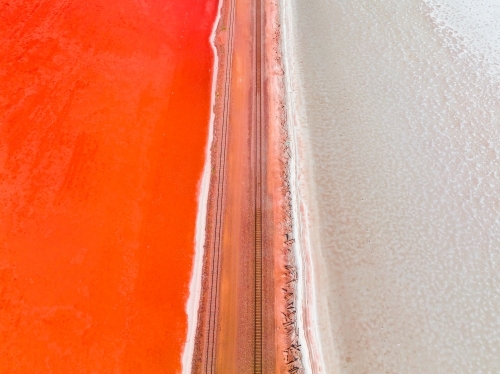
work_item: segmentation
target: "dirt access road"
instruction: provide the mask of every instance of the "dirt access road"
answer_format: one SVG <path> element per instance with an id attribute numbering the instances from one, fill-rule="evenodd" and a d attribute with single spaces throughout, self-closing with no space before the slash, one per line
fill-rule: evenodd
<path id="1" fill-rule="evenodd" d="M 225 0 L 222 6 L 221 19 L 217 29 L 216 44 L 219 58 L 215 110 L 214 141 L 212 147 L 212 171 L 207 222 L 207 237 L 205 249 L 203 288 L 193 367 L 193 373 L 274 373 L 276 368 L 275 275 L 273 196 L 268 187 L 269 129 L 266 82 L 264 33 L 265 23 L 264 0 Z"/>

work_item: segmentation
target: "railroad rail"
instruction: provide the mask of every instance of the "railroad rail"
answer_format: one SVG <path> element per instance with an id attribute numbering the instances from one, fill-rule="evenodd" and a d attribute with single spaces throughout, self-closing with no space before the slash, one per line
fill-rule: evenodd
<path id="1" fill-rule="evenodd" d="M 255 40 L 254 38 L 255 58 L 254 64 L 255 70 L 255 128 L 255 159 L 254 157 L 256 179 L 255 183 L 256 187 L 255 204 L 255 297 L 254 338 L 254 374 L 261 374 L 263 369 L 262 356 L 263 337 L 262 312 L 263 281 L 262 276 L 262 163 L 265 162 L 262 151 L 263 123 L 263 104 L 264 96 L 262 90 L 262 73 L 264 61 L 262 57 L 263 53 L 262 32 L 262 19 L 263 17 L 262 0 L 255 0 L 254 17 Z"/>
<path id="2" fill-rule="evenodd" d="M 263 188 L 262 183 L 265 158 L 263 151 L 264 109 L 263 78 L 264 63 L 263 54 L 263 0 L 253 0 L 253 71 L 249 73 L 255 78 L 255 84 L 252 90 L 253 102 L 253 153 L 251 158 L 253 163 L 254 181 L 248 181 L 255 184 L 254 239 L 254 292 L 253 299 L 254 303 L 253 364 L 253 374 L 259 374 L 263 373 L 263 243 L 262 226 L 263 214 Z M 220 138 L 220 149 L 218 157 L 218 162 L 214 224 L 214 237 L 213 244 L 209 250 L 211 252 L 210 269 L 208 283 L 208 318 L 204 332 L 205 336 L 203 374 L 217 374 L 217 340 L 220 327 L 219 316 L 221 270 L 221 259 L 225 197 L 228 139 L 231 86 L 231 78 L 236 10 L 236 0 L 228 0 L 228 18 L 225 27 L 228 33 L 227 45 L 225 53 L 225 67 L 223 89 L 222 119 Z"/>
<path id="3" fill-rule="evenodd" d="M 220 280 L 221 266 L 221 241 L 223 226 L 224 190 L 226 171 L 226 161 L 228 137 L 229 117 L 229 108 L 231 81 L 231 75 L 233 48 L 235 11 L 235 0 L 229 0 L 229 7 L 227 24 L 228 36 L 226 55 L 226 62 L 224 82 L 224 95 L 223 110 L 221 132 L 221 149 L 219 155 L 215 215 L 214 230 L 215 236 L 212 251 L 211 276 L 209 280 L 209 314 L 206 333 L 207 341 L 206 345 L 205 368 L 206 374 L 216 374 L 216 344 L 218 328 L 218 311 Z"/>

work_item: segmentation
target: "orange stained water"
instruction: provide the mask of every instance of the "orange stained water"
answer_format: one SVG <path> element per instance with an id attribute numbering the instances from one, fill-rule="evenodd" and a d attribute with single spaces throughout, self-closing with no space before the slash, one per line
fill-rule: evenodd
<path id="1" fill-rule="evenodd" d="M 209 38 L 217 9 L 217 0 L 11 0 L 0 3 L 0 373 L 174 373 L 180 371 L 180 359 L 187 328 L 185 309 L 193 256 L 198 183 L 203 166 L 209 119 L 213 56 Z"/>

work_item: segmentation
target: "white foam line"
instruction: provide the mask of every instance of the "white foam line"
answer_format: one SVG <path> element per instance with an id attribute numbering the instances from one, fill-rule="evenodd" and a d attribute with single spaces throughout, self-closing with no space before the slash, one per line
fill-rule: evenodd
<path id="1" fill-rule="evenodd" d="M 308 140 L 299 138 L 296 131 L 304 125 L 304 110 L 301 95 L 302 90 L 296 67 L 296 58 L 294 50 L 294 18 L 292 6 L 288 1 L 281 0 L 281 21 L 283 29 L 282 48 L 282 54 L 285 70 L 286 98 L 287 117 L 290 145 L 292 153 L 290 168 L 290 188 L 292 196 L 292 215 L 295 241 L 294 250 L 298 275 L 297 294 L 297 323 L 299 331 L 299 342 L 301 346 L 302 358 L 305 373 L 323 373 L 324 363 L 318 337 L 317 313 L 316 308 L 316 294 L 313 283 L 313 267 L 311 251 L 311 236 L 308 219 L 310 213 L 306 197 L 312 198 L 307 192 L 307 182 L 304 178 L 305 164 L 299 160 L 301 150 L 299 144 L 304 145 Z"/>
<path id="2" fill-rule="evenodd" d="M 217 16 L 214 22 L 211 34 L 209 40 L 214 56 L 211 97 L 211 103 L 208 140 L 205 151 L 205 162 L 199 186 L 197 218 L 196 220 L 195 251 L 193 270 L 189 288 L 190 292 L 186 307 L 186 311 L 188 319 L 188 327 L 187 336 L 182 355 L 182 374 L 191 374 L 198 318 L 198 313 L 201 294 L 203 269 L 204 248 L 206 232 L 207 207 L 211 173 L 211 148 L 213 140 L 214 126 L 214 119 L 215 115 L 214 110 L 219 60 L 215 46 L 215 39 L 216 29 L 220 19 L 223 0 L 219 0 Z"/>

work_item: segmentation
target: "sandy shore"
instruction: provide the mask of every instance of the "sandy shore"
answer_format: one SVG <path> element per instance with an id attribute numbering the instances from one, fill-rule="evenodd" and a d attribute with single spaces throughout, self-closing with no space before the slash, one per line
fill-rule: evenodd
<path id="1" fill-rule="evenodd" d="M 296 40 L 298 32 L 293 13 L 294 9 L 290 3 L 281 1 L 281 9 L 280 18 L 283 32 L 282 39 L 283 61 L 286 73 L 284 81 L 286 94 L 285 106 L 287 122 L 287 130 L 290 158 L 288 168 L 289 183 L 288 183 L 291 199 L 291 219 L 293 223 L 292 234 L 294 241 L 290 262 L 295 264 L 298 278 L 296 296 L 298 341 L 301 347 L 304 372 L 309 373 L 324 373 L 324 364 L 318 334 L 318 317 L 316 309 L 316 291 L 314 285 L 314 274 L 312 256 L 312 249 L 317 243 L 313 233 L 310 228 L 315 225 L 314 218 L 311 214 L 311 203 L 315 203 L 313 197 L 314 187 L 311 183 L 310 168 L 307 164 L 307 152 L 309 148 L 308 137 L 304 127 L 306 120 L 306 114 L 304 105 L 303 94 L 297 61 Z"/>
<path id="2" fill-rule="evenodd" d="M 268 102 L 270 130 L 269 143 L 270 155 L 269 160 L 269 189 L 273 194 L 274 223 L 275 231 L 274 239 L 275 269 L 275 317 L 277 329 L 276 338 L 277 353 L 276 358 L 276 373 L 310 372 L 309 343 L 304 332 L 310 330 L 306 323 L 307 309 L 303 301 L 306 273 L 301 252 L 299 220 L 295 211 L 299 201 L 296 188 L 296 139 L 293 133 L 294 119 L 295 112 L 292 107 L 291 96 L 285 74 L 286 61 L 283 57 L 283 52 L 286 48 L 282 25 L 284 16 L 281 2 L 277 0 L 268 0 L 266 4 L 266 34 L 267 72 L 268 76 L 267 87 L 269 94 Z"/>

